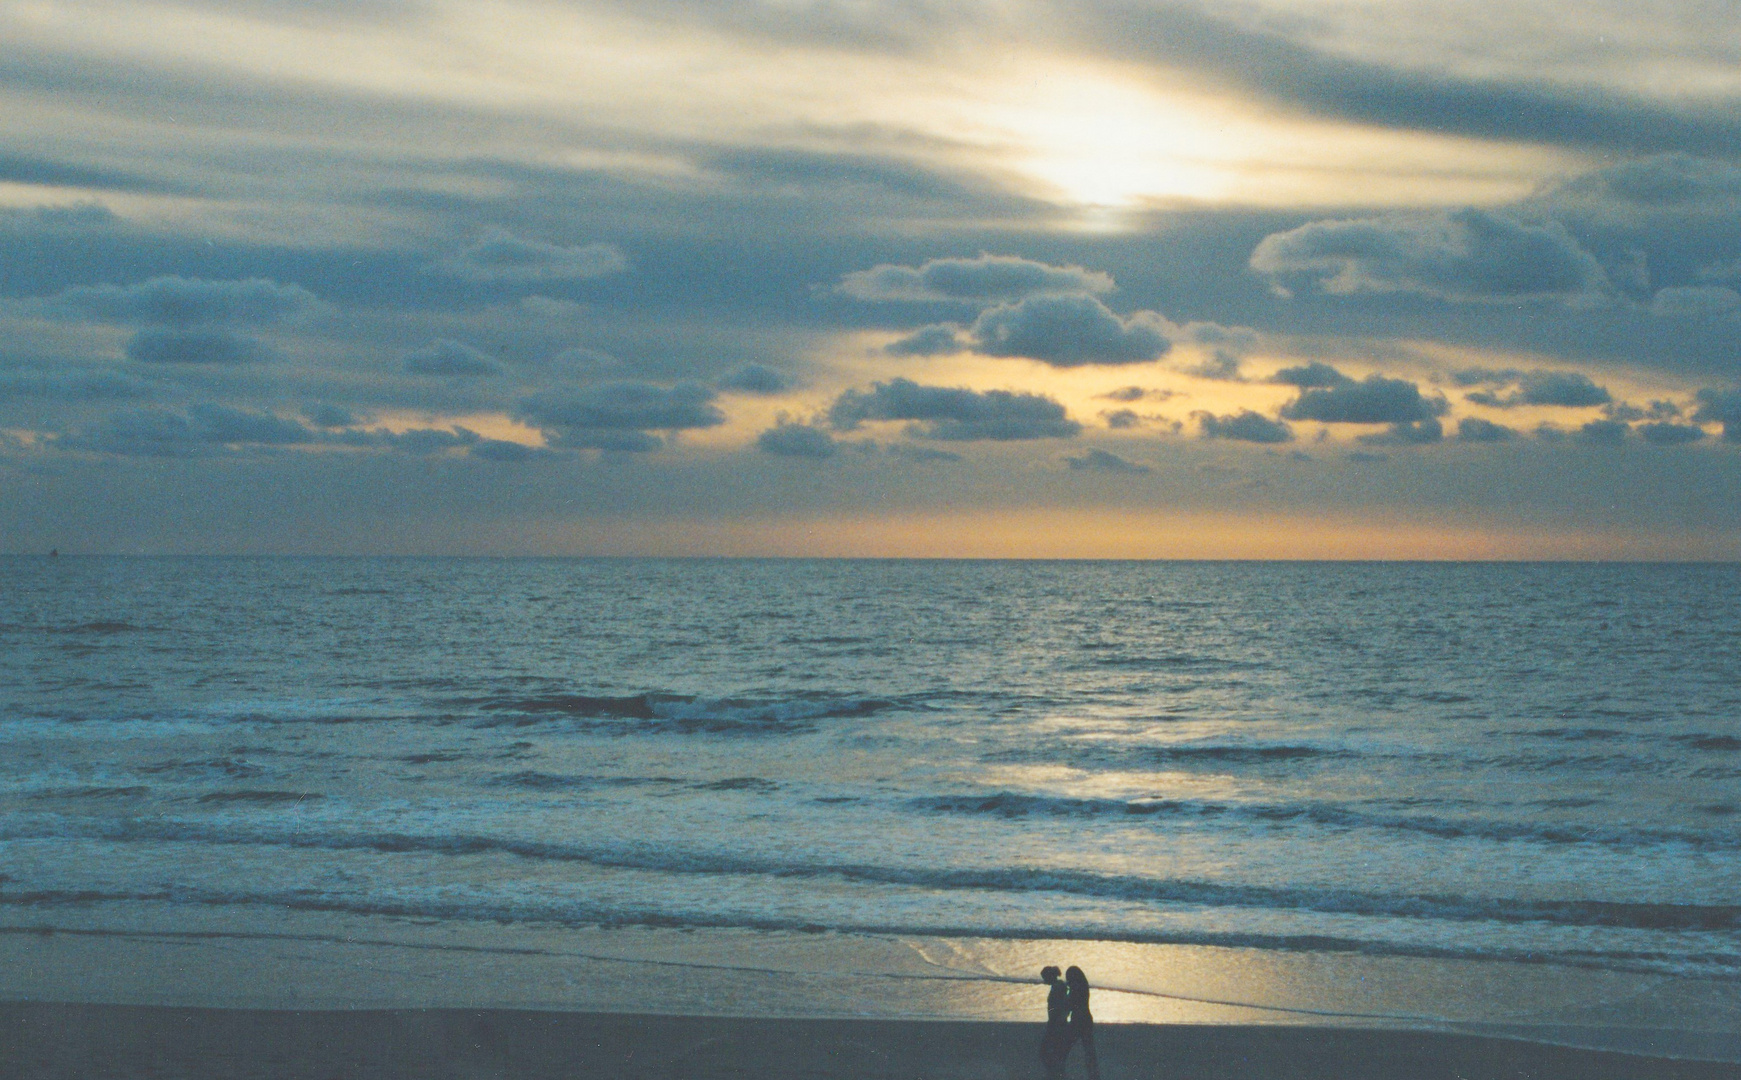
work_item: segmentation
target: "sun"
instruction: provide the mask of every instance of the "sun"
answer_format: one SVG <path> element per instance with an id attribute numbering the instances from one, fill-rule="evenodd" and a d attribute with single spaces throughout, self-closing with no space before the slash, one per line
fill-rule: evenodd
<path id="1" fill-rule="evenodd" d="M 1048 199 L 1087 208 L 1123 208 L 1154 201 L 1213 201 L 1225 196 L 1234 182 L 1233 167 L 1240 157 L 1240 133 L 1226 118 L 1216 117 L 1202 104 L 1094 68 L 1055 68 L 1004 87 L 996 100 L 986 103 L 983 120 L 1002 135 L 1008 166 L 1035 183 Z"/>

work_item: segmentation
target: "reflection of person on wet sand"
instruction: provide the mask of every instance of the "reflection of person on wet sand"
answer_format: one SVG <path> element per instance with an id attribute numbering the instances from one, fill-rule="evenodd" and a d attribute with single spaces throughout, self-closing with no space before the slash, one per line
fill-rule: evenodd
<path id="1" fill-rule="evenodd" d="M 1071 1035 L 1068 1023 L 1069 995 L 1067 985 L 1060 980 L 1060 969 L 1055 966 L 1045 966 L 1040 973 L 1040 979 L 1050 987 L 1047 1002 L 1047 1026 L 1040 1044 L 1039 1052 L 1042 1065 L 1048 1078 L 1058 1078 L 1063 1076 L 1063 1063 L 1070 1045 Z"/>
<path id="2" fill-rule="evenodd" d="M 1083 971 L 1078 966 L 1072 966 L 1065 971 L 1064 980 L 1066 984 L 1070 1014 L 1069 1021 L 1069 1038 L 1064 1044 L 1064 1056 L 1067 1056 L 1070 1043 L 1079 1041 L 1083 1046 L 1086 1072 L 1089 1080 L 1100 1080 L 1096 1050 L 1093 1038 L 1093 1019 L 1089 1007 L 1089 986 Z"/>

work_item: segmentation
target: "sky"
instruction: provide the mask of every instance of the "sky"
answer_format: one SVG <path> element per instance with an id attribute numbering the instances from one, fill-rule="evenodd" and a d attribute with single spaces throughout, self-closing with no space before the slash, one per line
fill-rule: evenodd
<path id="1" fill-rule="evenodd" d="M 1729 0 L 1249 0 L 948 0 L 0 0 L 0 552 L 1234 558 L 1741 559 L 1741 27 Z"/>

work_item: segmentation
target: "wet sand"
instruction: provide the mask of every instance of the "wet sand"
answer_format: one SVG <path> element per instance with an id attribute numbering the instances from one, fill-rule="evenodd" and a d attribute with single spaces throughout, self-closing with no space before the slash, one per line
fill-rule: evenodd
<path id="1" fill-rule="evenodd" d="M 623 1077 L 672 1078 L 1038 1078 L 1038 1024 L 944 1021 L 749 1019 L 470 1009 L 252 1010 L 46 1003 L 0 1003 L 0 1078 L 176 1078 L 186 1080 L 262 1078 Z M 1096 1034 L 1106 1080 L 1145 1078 L 1336 1080 L 1597 1080 L 1737 1080 L 1741 1066 L 1618 1054 L 1455 1034 L 1266 1026 L 1102 1024 Z M 1079 1053 L 1069 1064 L 1072 1078 L 1083 1075 Z"/>

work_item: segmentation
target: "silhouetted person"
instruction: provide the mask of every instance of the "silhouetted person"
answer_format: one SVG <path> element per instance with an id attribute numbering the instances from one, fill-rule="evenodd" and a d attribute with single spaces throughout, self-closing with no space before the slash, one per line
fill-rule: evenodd
<path id="1" fill-rule="evenodd" d="M 1060 968 L 1046 965 L 1040 972 L 1041 981 L 1050 987 L 1047 1002 L 1047 1026 L 1039 1047 L 1041 1063 L 1048 1078 L 1062 1078 L 1063 1065 L 1070 1046 L 1072 1035 L 1068 1019 L 1070 1007 L 1068 986 L 1060 980 Z"/>
<path id="2" fill-rule="evenodd" d="M 1087 1077 L 1091 1080 L 1099 1080 L 1098 1062 L 1093 1036 L 1093 1020 L 1089 1005 L 1090 989 L 1084 973 L 1078 966 L 1071 966 L 1065 973 L 1069 1011 L 1069 1036 L 1064 1045 L 1066 1057 L 1071 1043 L 1079 1041 L 1083 1047 Z"/>

